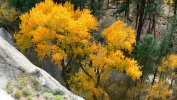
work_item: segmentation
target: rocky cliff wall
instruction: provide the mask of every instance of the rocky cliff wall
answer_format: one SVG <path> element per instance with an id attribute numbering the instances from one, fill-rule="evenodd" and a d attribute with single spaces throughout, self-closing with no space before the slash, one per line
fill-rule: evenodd
<path id="1" fill-rule="evenodd" d="M 79 100 L 83 100 L 82 98 L 78 96 L 73 94 L 73 93 L 69 91 L 64 87 L 56 80 L 50 75 L 45 71 L 39 68 L 34 65 L 22 54 L 7 42 L 1 37 L 0 38 L 0 89 L 5 88 L 9 80 L 14 79 L 14 78 L 22 73 L 32 73 L 37 71 L 40 75 L 38 78 L 39 78 L 41 86 L 42 85 L 44 85 L 52 89 L 57 89 L 62 91 L 66 94 L 64 95 L 68 95 L 66 99 L 67 100 L 72 100 L 70 99 Z"/>

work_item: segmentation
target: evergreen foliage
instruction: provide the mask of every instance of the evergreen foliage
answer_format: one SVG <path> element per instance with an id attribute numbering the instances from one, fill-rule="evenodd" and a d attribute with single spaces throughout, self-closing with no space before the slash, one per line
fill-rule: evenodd
<path id="1" fill-rule="evenodd" d="M 142 68 L 141 69 L 143 74 L 142 76 L 142 80 L 144 80 L 143 78 L 150 74 L 151 72 L 151 75 L 154 71 L 154 68 L 153 67 L 156 61 L 158 56 L 159 44 L 156 40 L 153 35 L 149 34 L 145 35 L 147 36 L 144 36 L 142 40 L 138 42 L 135 48 L 134 55 L 135 58 L 139 63 Z"/>
<path id="2" fill-rule="evenodd" d="M 18 9 L 22 12 L 26 12 L 30 10 L 31 8 L 35 6 L 35 4 L 40 2 L 41 1 L 43 0 L 9 0 L 10 4 L 14 7 Z"/>

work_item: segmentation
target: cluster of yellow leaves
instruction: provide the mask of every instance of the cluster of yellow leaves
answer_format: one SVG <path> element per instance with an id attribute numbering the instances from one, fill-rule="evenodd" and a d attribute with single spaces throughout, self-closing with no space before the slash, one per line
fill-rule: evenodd
<path id="1" fill-rule="evenodd" d="M 105 67 L 108 67 L 103 65 L 107 64 L 107 49 L 101 46 L 100 42 L 99 44 L 95 45 L 97 44 L 93 44 L 90 48 L 90 51 L 91 49 L 95 51 L 92 51 L 93 52 L 89 54 L 89 60 L 92 61 L 92 66 L 96 68 L 101 70 L 104 66 L 107 70 L 107 68 Z M 93 49 L 92 47 L 93 45 Z"/>
<path id="2" fill-rule="evenodd" d="M 114 50 L 120 50 L 122 49 L 128 51 L 129 53 L 131 52 L 133 48 L 132 45 L 135 44 L 136 41 L 135 38 L 134 30 L 133 29 L 129 27 L 127 28 L 126 24 L 119 20 L 115 22 L 110 26 L 110 27 L 104 30 L 102 34 L 103 34 L 103 35 L 107 40 L 109 48 L 109 49 Z"/>
<path id="3" fill-rule="evenodd" d="M 162 63 L 158 68 L 158 71 L 161 72 L 166 72 L 168 70 L 175 70 L 173 69 L 177 68 L 177 55 L 173 54 L 172 54 L 167 57 L 163 58 Z"/>
<path id="4" fill-rule="evenodd" d="M 156 83 L 152 86 L 151 87 L 148 91 L 148 93 L 147 100 L 153 100 L 155 99 L 166 100 L 171 94 L 172 93 L 171 90 L 174 90 L 169 88 L 174 84 L 172 83 L 169 83 L 169 78 L 170 80 L 170 82 L 173 82 L 176 77 L 176 75 L 174 71 L 175 68 L 177 68 L 177 55 L 173 54 L 171 54 L 167 56 L 162 59 L 161 64 L 157 67 L 159 72 L 161 73 L 161 77 L 159 78 L 159 82 Z"/>
<path id="5" fill-rule="evenodd" d="M 100 74 L 102 74 L 107 71 L 111 71 L 115 70 L 119 72 L 123 72 L 125 71 L 127 75 L 131 76 L 134 79 L 139 79 L 140 75 L 141 77 L 142 71 L 141 73 L 140 68 L 135 60 L 124 56 L 124 55 L 121 50 L 116 50 L 115 52 L 111 51 L 110 53 L 109 49 L 109 45 L 108 47 L 104 47 L 100 45 L 102 44 L 93 44 L 90 48 L 91 53 L 89 53 L 89 60 L 92 61 L 92 67 L 96 68 L 94 69 L 99 69 Z"/>
<path id="6" fill-rule="evenodd" d="M 133 59 L 126 58 L 124 62 L 125 62 L 126 68 L 126 74 L 130 76 L 134 79 L 139 79 L 142 74 L 141 70 L 140 72 L 140 67 L 138 66 L 137 61 L 136 61 Z"/>
<path id="7" fill-rule="evenodd" d="M 168 3 L 172 4 L 173 2 L 173 0 L 165 0 L 166 3 Z"/>
<path id="8" fill-rule="evenodd" d="M 99 100 L 102 100 L 101 96 L 105 97 L 103 98 L 105 99 L 109 99 L 106 92 L 102 90 L 104 88 L 100 86 L 101 82 L 106 82 L 109 77 L 108 73 L 112 72 L 113 71 L 117 71 L 123 73 L 124 71 L 128 75 L 133 79 L 139 79 L 141 75 L 142 74 L 138 65 L 136 61 L 133 59 L 124 56 L 122 49 L 126 50 L 130 53 L 131 52 L 133 47 L 132 46 L 135 42 L 135 36 L 134 31 L 130 28 L 126 28 L 126 25 L 122 22 L 118 20 L 112 26 L 104 31 L 103 34 L 108 41 L 108 45 L 103 46 L 101 43 L 93 43 L 88 46 L 87 49 L 89 53 L 88 57 L 83 60 L 82 61 L 82 66 L 84 66 L 85 71 L 80 71 L 74 76 L 70 78 L 69 83 L 71 86 L 72 90 L 79 94 L 80 95 L 84 94 L 82 95 L 88 100 L 94 100 L 95 98 Z M 125 45 L 123 47 L 121 43 Z M 91 60 L 91 65 L 90 63 Z"/>
<path id="9" fill-rule="evenodd" d="M 108 65 L 113 67 L 114 68 L 118 71 L 123 72 L 125 70 L 126 70 L 126 74 L 130 76 L 134 79 L 138 79 L 141 75 L 142 74 L 136 61 L 135 60 L 124 56 L 123 51 L 121 50 L 128 51 L 126 52 L 131 53 L 133 49 L 133 45 L 134 45 L 136 41 L 135 38 L 134 30 L 131 28 L 126 26 L 126 24 L 119 20 L 114 23 L 108 28 L 104 30 L 102 34 L 106 39 L 108 43 L 107 47 L 108 61 Z"/>
<path id="10" fill-rule="evenodd" d="M 80 71 L 81 72 L 78 72 L 74 77 L 73 75 L 69 81 L 71 87 L 73 91 L 77 94 L 78 94 L 83 97 L 87 100 L 95 100 L 93 99 L 102 100 L 109 100 L 109 97 L 107 93 L 105 93 L 107 92 L 103 90 L 103 88 L 98 86 L 97 88 L 96 85 L 97 82 L 95 81 L 97 81 L 95 75 L 96 77 L 96 73 L 92 71 L 94 70 L 90 68 L 87 71 L 89 72 L 91 76 L 95 76 L 93 77 L 92 78 L 87 75 L 84 73 Z"/>
<path id="11" fill-rule="evenodd" d="M 15 40 L 16 38 L 16 43 L 21 49 L 25 49 L 28 48 L 33 45 L 37 45 L 35 50 L 39 53 L 38 54 L 39 59 L 43 59 L 46 56 L 51 56 L 52 54 L 53 61 L 57 63 L 58 64 L 60 64 L 58 60 L 60 60 L 64 58 L 68 54 L 73 54 L 74 51 L 75 56 L 80 54 L 84 54 L 81 52 L 86 52 L 80 48 L 84 47 L 83 46 L 87 45 L 89 40 L 90 40 L 91 36 L 89 32 L 91 30 L 97 30 L 97 22 L 95 18 L 91 15 L 91 11 L 87 9 L 83 9 L 83 11 L 78 10 L 74 11 L 74 6 L 68 2 L 67 2 L 63 5 L 59 4 L 61 5 L 56 4 L 51 0 L 45 0 L 45 2 L 42 2 L 38 4 L 28 12 L 21 15 L 20 18 L 22 21 L 20 25 L 20 27 L 21 31 L 14 35 Z M 54 46 L 57 46 L 58 48 L 54 50 L 50 48 Z M 59 56 L 61 57 L 56 57 Z"/>
<path id="12" fill-rule="evenodd" d="M 164 82 L 166 81 L 161 81 L 157 83 L 156 83 L 152 86 L 151 87 L 148 92 L 147 100 L 156 100 L 154 99 L 166 100 L 167 98 L 170 94 L 170 92 L 168 88 L 169 88 L 169 83 Z"/>
<path id="13" fill-rule="evenodd" d="M 15 21 L 18 16 L 19 12 L 15 10 L 15 8 L 10 7 L 10 6 L 9 2 L 5 0 L 4 3 L 2 0 L 3 3 L 0 2 L 0 23 L 3 24 L 10 24 Z"/>

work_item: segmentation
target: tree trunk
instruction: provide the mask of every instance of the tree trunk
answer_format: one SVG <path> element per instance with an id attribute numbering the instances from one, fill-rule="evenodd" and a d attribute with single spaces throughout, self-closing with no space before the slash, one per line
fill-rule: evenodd
<path id="1" fill-rule="evenodd" d="M 177 0 L 174 0 L 174 16 L 176 14 L 177 6 Z"/>
<path id="2" fill-rule="evenodd" d="M 154 29 L 154 36 L 156 39 L 155 28 L 155 14 L 153 17 L 153 23 L 151 31 L 152 30 L 153 31 Z"/>
<path id="3" fill-rule="evenodd" d="M 126 6 L 129 8 L 127 9 L 131 9 L 129 7 L 130 3 L 130 0 L 126 0 Z M 125 14 L 125 16 L 128 20 L 129 16 L 129 11 L 126 11 Z"/>
<path id="4" fill-rule="evenodd" d="M 109 7 L 109 0 L 108 0 L 107 5 L 107 10 Z"/>
<path id="5" fill-rule="evenodd" d="M 146 0 L 142 0 L 140 9 L 140 13 L 138 25 L 137 34 L 136 38 L 136 42 L 138 42 L 140 39 L 141 34 L 143 25 L 144 23 L 143 19 L 144 13 L 144 9 L 146 2 Z"/>
<path id="6" fill-rule="evenodd" d="M 157 75 L 158 67 L 156 67 L 154 74 L 154 76 L 151 84 L 152 86 L 155 82 L 156 77 Z"/>
<path id="7" fill-rule="evenodd" d="M 139 15 L 139 4 L 137 4 L 137 12 L 136 19 L 135 28 L 137 28 Z"/>
<path id="8" fill-rule="evenodd" d="M 71 90 L 69 87 L 69 85 L 67 81 L 66 71 L 66 67 L 64 63 L 64 58 L 62 61 L 62 65 L 61 63 L 62 67 L 62 75 L 61 75 L 65 83 L 66 88 L 69 90 Z"/>

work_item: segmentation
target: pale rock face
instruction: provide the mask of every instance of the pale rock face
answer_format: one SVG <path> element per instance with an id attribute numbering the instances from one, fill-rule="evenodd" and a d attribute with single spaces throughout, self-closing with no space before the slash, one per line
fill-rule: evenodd
<path id="1" fill-rule="evenodd" d="M 14 41 L 14 40 L 10 34 L 3 28 L 0 28 L 0 37 L 1 37 L 5 40 L 10 44 L 13 46 L 15 46 Z"/>
<path id="2" fill-rule="evenodd" d="M 61 82 L 65 82 L 62 80 L 61 73 L 61 69 L 62 71 L 61 67 L 57 66 L 59 65 L 53 64 L 55 63 L 51 61 L 51 58 L 44 58 L 43 60 L 39 61 L 37 56 L 37 52 L 33 49 L 36 49 L 33 47 L 31 47 L 27 50 L 26 55 L 29 59 L 32 59 L 32 61 L 36 61 L 39 62 L 41 68 L 47 72 L 56 79 L 59 79 L 60 81 Z"/>
<path id="3" fill-rule="evenodd" d="M 41 68 L 45 70 L 46 71 L 55 78 L 60 80 L 62 83 L 63 81 L 61 77 L 61 67 L 59 67 L 55 64 L 53 62 L 52 63 L 50 58 L 44 58 L 43 60 L 39 61 L 38 60 L 37 54 L 34 50 L 34 48 L 30 47 L 32 48 L 29 48 L 26 54 L 28 58 L 33 59 L 35 61 L 39 62 L 41 66 Z M 0 37 L 1 37 L 14 47 L 15 47 L 14 39 L 12 37 L 4 28 L 0 28 Z"/>
<path id="4" fill-rule="evenodd" d="M 11 96 L 4 91 L 0 89 L 0 100 L 14 100 Z"/>
<path id="5" fill-rule="evenodd" d="M 79 100 L 85 100 L 80 97 L 76 95 L 75 95 L 68 90 L 64 87 L 56 80 L 50 75 L 45 71 L 39 68 L 34 65 L 22 54 L 12 46 L 8 43 L 2 38 L 0 36 L 0 87 L 1 89 L 6 87 L 8 81 L 12 79 L 15 79 L 16 76 L 20 75 L 20 74 L 25 72 L 26 73 L 31 73 L 37 71 L 40 73 L 40 77 L 39 77 L 41 81 L 41 85 L 45 85 L 52 89 L 58 89 L 64 92 L 67 98 L 65 99 L 68 100 L 72 100 L 70 99 Z M 4 100 L 6 100 L 5 98 Z"/>

